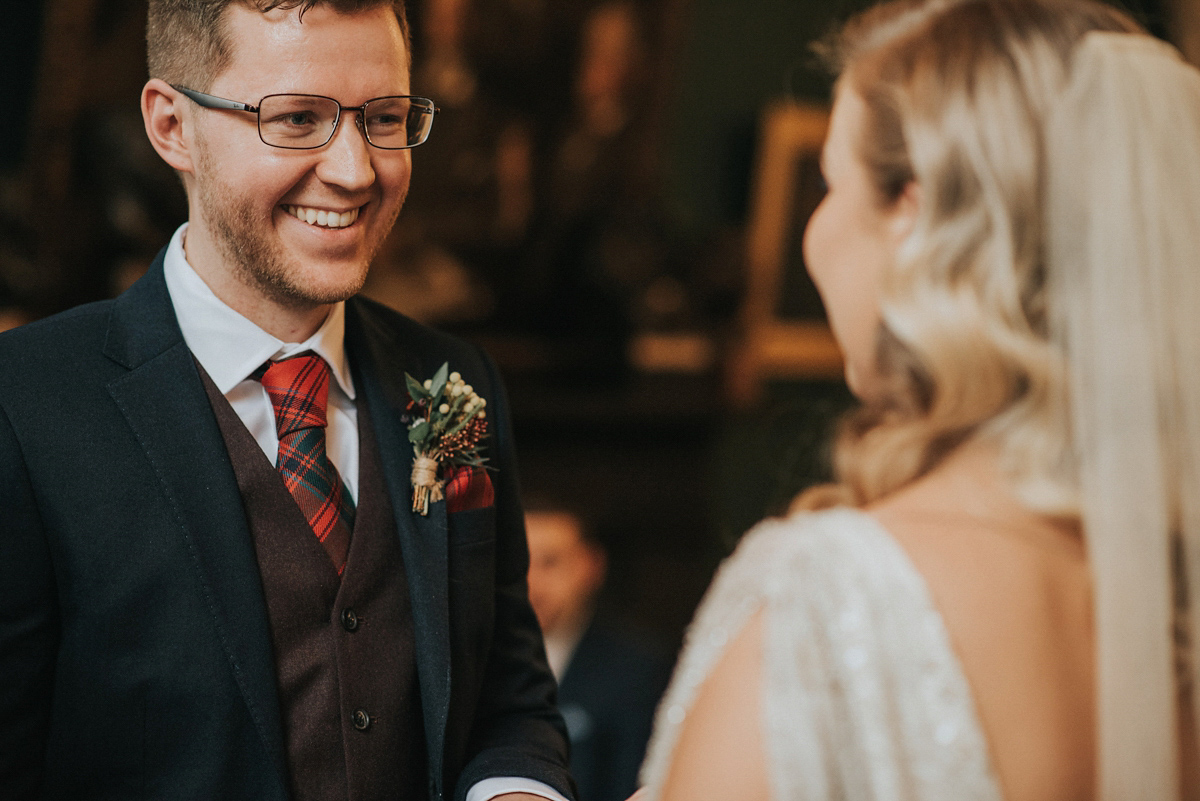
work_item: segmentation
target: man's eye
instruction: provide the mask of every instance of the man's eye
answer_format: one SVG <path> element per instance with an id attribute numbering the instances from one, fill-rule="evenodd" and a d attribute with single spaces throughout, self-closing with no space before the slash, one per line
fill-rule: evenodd
<path id="1" fill-rule="evenodd" d="M 278 114 L 263 121 L 263 126 L 273 129 L 279 130 L 291 128 L 305 128 L 315 126 L 318 121 L 316 116 L 312 111 L 301 110 Z"/>
<path id="2" fill-rule="evenodd" d="M 405 118 L 399 115 L 393 114 L 378 114 L 369 118 L 367 122 L 368 126 L 373 130 L 379 130 L 392 129 L 405 124 Z"/>

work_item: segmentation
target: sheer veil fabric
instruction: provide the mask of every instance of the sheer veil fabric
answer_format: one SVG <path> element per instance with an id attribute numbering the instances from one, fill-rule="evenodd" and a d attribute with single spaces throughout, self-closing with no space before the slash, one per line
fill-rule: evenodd
<path id="1" fill-rule="evenodd" d="M 1200 73 L 1169 46 L 1145 35 L 1089 33 L 1074 52 L 1069 81 L 1049 120 L 1047 136 L 1047 251 L 1052 334 L 1066 351 L 1075 460 L 1080 479 L 1082 515 L 1093 579 L 1097 646 L 1099 798 L 1178 798 L 1176 666 L 1194 661 L 1178 658 L 1188 645 L 1173 634 L 1176 623 L 1186 623 L 1183 587 L 1200 588 L 1200 319 Z M 1190 668 L 1180 672 L 1178 681 L 1191 681 Z M 1172 557 L 1179 545 L 1184 569 Z"/>

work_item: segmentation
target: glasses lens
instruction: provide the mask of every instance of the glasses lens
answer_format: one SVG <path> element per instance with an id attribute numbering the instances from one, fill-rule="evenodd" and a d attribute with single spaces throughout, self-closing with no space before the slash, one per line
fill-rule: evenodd
<path id="1" fill-rule="evenodd" d="M 305 95 L 271 95 L 262 99 L 259 110 L 259 133 L 265 143 L 282 148 L 309 148 L 321 146 L 331 138 L 339 113 L 339 105 L 330 98 Z"/>
<path id="2" fill-rule="evenodd" d="M 431 100 L 415 97 L 385 97 L 373 100 L 366 105 L 363 117 L 368 138 L 374 146 L 389 149 L 401 149 L 419 145 L 427 139 L 434 118 L 434 106 Z"/>

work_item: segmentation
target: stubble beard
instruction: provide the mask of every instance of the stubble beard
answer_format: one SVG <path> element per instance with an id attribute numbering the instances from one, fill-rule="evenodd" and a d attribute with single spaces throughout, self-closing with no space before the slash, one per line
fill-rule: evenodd
<path id="1" fill-rule="evenodd" d="M 260 291 L 265 298 L 285 308 L 306 309 L 343 301 L 358 293 L 364 285 L 370 264 L 381 248 L 399 213 L 402 202 L 390 213 L 390 218 L 370 244 L 366 258 L 341 286 L 321 287 L 302 282 L 305 266 L 283 253 L 277 242 L 270 241 L 263 231 L 274 229 L 271 217 L 257 222 L 257 212 L 252 198 L 240 195 L 230 187 L 213 178 L 217 171 L 207 151 L 201 151 L 198 158 L 199 173 L 211 177 L 198 183 L 198 199 L 204 216 L 212 228 L 216 246 L 241 282 Z"/>

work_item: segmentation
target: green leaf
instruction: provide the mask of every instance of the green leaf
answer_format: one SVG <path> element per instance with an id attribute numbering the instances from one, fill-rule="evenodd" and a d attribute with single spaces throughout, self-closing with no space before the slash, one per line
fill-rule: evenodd
<path id="1" fill-rule="evenodd" d="M 448 437 L 452 436 L 464 427 L 466 421 L 459 419 L 454 421 L 452 425 L 446 426 L 442 436 Z"/>
<path id="2" fill-rule="evenodd" d="M 415 445 L 423 445 L 428 437 L 432 432 L 430 425 L 424 420 L 419 420 L 411 426 L 408 433 L 408 438 L 411 443 Z"/>
<path id="3" fill-rule="evenodd" d="M 430 395 L 435 401 L 439 398 L 447 382 L 449 371 L 448 362 L 444 362 L 432 379 Z"/>
<path id="4" fill-rule="evenodd" d="M 410 375 L 405 372 L 405 378 L 408 391 L 411 399 L 417 402 L 426 401 L 430 399 L 430 395 L 421 383 Z"/>
<path id="5" fill-rule="evenodd" d="M 456 465 L 478 467 L 486 469 L 494 469 L 487 465 L 488 458 L 481 456 L 477 453 L 461 453 L 452 461 Z"/>

